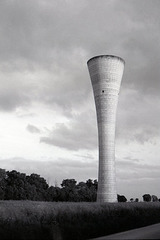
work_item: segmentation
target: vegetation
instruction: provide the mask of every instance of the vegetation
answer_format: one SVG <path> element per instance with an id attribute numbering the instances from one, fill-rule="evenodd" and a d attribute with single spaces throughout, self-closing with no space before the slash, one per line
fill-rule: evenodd
<path id="1" fill-rule="evenodd" d="M 7 239 L 26 240 L 31 239 L 44 240 L 61 240 L 59 239 L 68 240 L 80 240 L 88 239 L 134 228 L 140 227 L 159 222 L 160 220 L 160 202 L 152 203 L 143 202 L 139 203 L 115 203 L 108 204 L 86 203 L 67 203 L 24 201 L 0 201 L 0 235 L 3 240 Z"/>
<path id="2" fill-rule="evenodd" d="M 96 200 L 97 184 L 98 186 L 97 180 L 93 180 L 89 179 L 85 182 L 76 183 L 75 179 L 67 179 L 63 180 L 60 187 L 49 186 L 45 179 L 36 174 L 27 175 L 16 171 L 5 171 L 4 169 L 0 169 L 0 235 L 3 240 L 14 239 L 21 240 L 36 239 L 41 240 L 45 239 L 50 240 L 77 240 L 88 239 L 134 228 L 140 227 L 159 222 L 160 220 L 160 204 L 156 195 L 144 194 L 143 197 L 144 202 L 139 202 L 138 198 L 135 199 L 131 198 L 129 203 L 123 194 L 117 196 L 119 203 L 101 204 L 94 202 Z"/>
<path id="3" fill-rule="evenodd" d="M 126 202 L 127 200 L 125 196 L 123 195 L 117 195 L 117 198 L 118 202 Z"/>
<path id="4" fill-rule="evenodd" d="M 149 194 L 144 194 L 143 197 L 143 201 L 148 202 L 150 202 L 152 200 L 154 202 L 160 201 L 160 199 L 157 199 L 159 198 L 155 195 L 152 195 L 152 196 Z"/>
<path id="5" fill-rule="evenodd" d="M 81 182 L 77 183 L 74 179 L 66 179 L 62 181 L 61 187 L 49 186 L 44 178 L 37 174 L 32 174 L 28 176 L 24 173 L 20 173 L 14 170 L 10 171 L 5 171 L 4 169 L 0 169 L 0 200 L 22 200 L 45 201 L 63 201 L 82 202 L 80 201 L 91 202 L 96 201 L 97 184 L 98 186 L 97 180 L 93 180 L 89 179 L 85 182 Z"/>
<path id="6" fill-rule="evenodd" d="M 97 190 L 98 184 L 97 180 L 93 180 L 89 179 L 85 182 L 81 182 L 77 183 L 75 179 L 64 179 L 61 184 L 61 187 L 53 186 L 49 186 L 44 178 L 37 174 L 33 173 L 30 175 L 26 175 L 25 173 L 21 173 L 14 170 L 10 171 L 7 171 L 3 169 L 0 169 L 0 200 L 21 200 L 44 201 L 48 201 L 59 202 L 57 201 L 66 202 L 95 202 L 96 200 Z M 144 194 L 143 197 L 143 201 L 149 202 L 152 201 L 154 202 L 158 201 L 158 197 L 154 195 Z M 126 202 L 127 200 L 124 195 L 117 195 L 118 202 Z M 131 197 L 130 202 L 138 202 L 139 200 L 138 198 L 132 199 Z"/>
<path id="7" fill-rule="evenodd" d="M 149 194 L 144 194 L 143 197 L 143 201 L 150 202 L 151 200 L 151 195 Z"/>

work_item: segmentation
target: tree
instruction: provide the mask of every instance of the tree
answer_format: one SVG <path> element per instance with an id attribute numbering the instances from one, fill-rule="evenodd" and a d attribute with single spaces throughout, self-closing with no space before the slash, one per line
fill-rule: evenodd
<path id="1" fill-rule="evenodd" d="M 28 186 L 31 190 L 32 191 L 34 192 L 35 199 L 33 200 L 41 201 L 45 201 L 46 199 L 46 195 L 48 187 L 49 187 L 46 181 L 43 177 L 39 177 L 41 176 L 37 174 L 32 173 L 34 174 L 30 174 L 32 175 L 26 177 L 27 181 L 31 186 L 28 185 Z"/>
<path id="2" fill-rule="evenodd" d="M 62 181 L 61 186 L 67 188 L 72 189 L 76 187 L 76 183 L 77 183 L 75 179 L 66 179 Z"/>
<path id="3" fill-rule="evenodd" d="M 93 186 L 93 181 L 90 179 L 89 178 L 86 182 L 87 187 L 90 188 Z"/>
<path id="4" fill-rule="evenodd" d="M 127 200 L 127 198 L 123 195 L 117 195 L 118 202 L 126 202 Z"/>
<path id="5" fill-rule="evenodd" d="M 47 201 L 57 201 L 55 202 L 60 201 L 61 201 L 60 196 L 61 194 L 60 189 L 61 188 L 57 187 L 50 186 L 47 190 L 46 197 Z"/>
<path id="6" fill-rule="evenodd" d="M 67 179 L 63 180 L 61 185 L 62 187 L 60 190 L 61 194 L 60 195 L 60 200 L 63 201 L 76 201 L 74 202 L 80 201 L 84 201 L 89 202 L 96 201 L 97 188 L 98 182 L 97 184 L 97 180 L 92 181 L 94 180 L 89 179 L 85 182 L 81 182 L 77 184 L 76 183 L 75 179 Z"/>
<path id="7" fill-rule="evenodd" d="M 145 194 L 141 197 L 143 197 L 143 201 L 148 202 L 152 201 L 151 200 L 151 195 L 149 194 Z"/>
<path id="8" fill-rule="evenodd" d="M 83 186 L 81 182 L 81 186 L 80 188 L 78 184 L 77 188 L 78 186 L 78 193 L 79 201 L 93 202 L 96 201 L 97 192 L 96 187 L 93 183 L 92 186 L 90 185 L 87 186 L 87 183 L 83 183 Z"/>
<path id="9" fill-rule="evenodd" d="M 6 186 L 5 195 L 5 199 L 11 200 L 9 199 L 16 200 L 23 200 L 27 199 L 26 194 L 25 187 L 26 179 L 26 175 L 22 173 L 17 172 L 16 170 L 9 171 L 7 171 Z"/>
<path id="10" fill-rule="evenodd" d="M 5 169 L 0 169 L 0 200 L 3 200 L 5 198 L 6 184 L 7 173 L 6 173 Z"/>
<path id="11" fill-rule="evenodd" d="M 152 195 L 152 200 L 153 202 L 157 202 L 158 201 L 158 197 L 156 195 Z"/>
<path id="12" fill-rule="evenodd" d="M 94 186 L 97 192 L 98 187 L 98 183 L 97 179 L 95 179 L 93 185 L 94 183 Z"/>
<path id="13" fill-rule="evenodd" d="M 3 170 L 5 169 L 0 169 L 0 199 L 9 200 L 22 200 L 45 201 L 73 201 L 75 202 L 80 201 L 84 201 L 91 202 L 96 201 L 97 192 L 98 184 L 97 180 L 88 179 L 86 182 L 81 182 L 77 183 L 75 179 L 65 179 L 62 181 L 61 188 L 51 186 L 49 187 L 45 179 L 39 175 L 34 173 L 28 176 L 24 173 L 17 172 L 16 170 L 8 171 Z"/>
<path id="14" fill-rule="evenodd" d="M 61 192 L 60 190 L 61 194 L 61 201 L 77 201 L 78 197 L 77 195 L 76 184 L 77 183 L 75 179 L 67 179 L 63 180 L 61 185 L 62 187 Z"/>
<path id="15" fill-rule="evenodd" d="M 35 201 L 39 200 L 39 195 L 38 197 L 37 189 L 35 185 L 31 185 L 31 184 L 27 182 L 26 185 L 26 196 L 27 200 L 30 200 Z M 43 200 L 45 200 L 44 198 Z"/>

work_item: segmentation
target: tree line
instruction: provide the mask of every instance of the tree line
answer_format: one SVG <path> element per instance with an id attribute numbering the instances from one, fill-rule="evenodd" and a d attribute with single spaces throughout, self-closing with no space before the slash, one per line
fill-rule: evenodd
<path id="1" fill-rule="evenodd" d="M 8 171 L 4 169 L 0 169 L 0 200 L 22 200 L 45 201 L 54 201 L 59 202 L 57 201 L 82 202 L 92 202 L 96 201 L 98 184 L 97 180 L 88 179 L 86 182 L 81 182 L 77 183 L 76 179 L 64 179 L 62 182 L 60 187 L 54 186 L 49 186 L 47 182 L 44 178 L 37 174 L 33 173 L 31 175 L 27 175 L 24 173 L 17 172 L 16 170 Z M 143 195 L 143 200 L 148 202 L 151 201 L 160 201 L 157 196 L 148 194 Z M 126 202 L 127 198 L 123 195 L 117 195 L 118 202 Z M 140 200 L 137 198 L 135 199 L 131 198 L 130 201 L 138 202 Z"/>
<path id="2" fill-rule="evenodd" d="M 81 202 L 79 201 L 91 202 L 96 201 L 96 196 L 98 183 L 97 180 L 93 180 L 89 179 L 85 182 L 81 182 L 77 183 L 76 179 L 66 179 L 61 182 L 61 187 L 53 186 L 49 186 L 47 182 L 44 178 L 37 174 L 33 173 L 31 175 L 27 175 L 24 173 L 17 172 L 16 170 L 9 171 L 3 170 L 5 169 L 0 169 L 0 200 L 22 200 L 45 201 L 68 201 Z"/>

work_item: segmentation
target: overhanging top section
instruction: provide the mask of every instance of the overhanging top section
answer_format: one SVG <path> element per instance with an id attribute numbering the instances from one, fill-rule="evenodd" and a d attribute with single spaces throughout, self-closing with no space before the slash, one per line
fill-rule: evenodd
<path id="1" fill-rule="evenodd" d="M 87 64 L 92 60 L 96 58 L 115 58 L 121 60 L 125 65 L 125 61 L 120 57 L 112 55 L 101 55 L 93 57 L 87 61 Z"/>

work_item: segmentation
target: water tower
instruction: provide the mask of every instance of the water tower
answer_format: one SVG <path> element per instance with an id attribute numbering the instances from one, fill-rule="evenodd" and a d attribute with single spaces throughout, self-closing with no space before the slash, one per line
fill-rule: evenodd
<path id="1" fill-rule="evenodd" d="M 99 164 L 98 181 L 98 185 L 97 202 L 117 202 L 116 180 L 115 159 L 115 136 L 116 116 L 117 106 L 120 88 L 121 82 L 122 77 L 124 69 L 124 60 L 120 57 L 109 55 L 102 55 L 91 58 L 87 63 L 92 84 L 95 102 L 96 108 L 98 129 L 99 151 Z"/>

